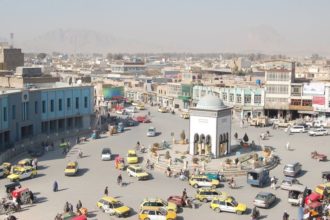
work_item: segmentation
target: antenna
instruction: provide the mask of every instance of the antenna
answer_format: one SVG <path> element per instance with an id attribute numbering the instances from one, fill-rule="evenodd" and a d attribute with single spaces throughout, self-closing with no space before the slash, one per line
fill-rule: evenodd
<path id="1" fill-rule="evenodd" d="M 14 33 L 10 33 L 10 48 L 13 48 L 14 46 Z"/>

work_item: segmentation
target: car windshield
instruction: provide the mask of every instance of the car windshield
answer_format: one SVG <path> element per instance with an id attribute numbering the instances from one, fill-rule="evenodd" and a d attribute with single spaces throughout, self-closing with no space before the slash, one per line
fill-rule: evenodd
<path id="1" fill-rule="evenodd" d="M 287 170 L 293 170 L 293 166 L 289 165 L 285 165 L 284 169 Z"/>
<path id="2" fill-rule="evenodd" d="M 136 173 L 142 173 L 144 171 L 141 169 L 136 169 Z"/>
<path id="3" fill-rule="evenodd" d="M 232 200 L 231 205 L 232 203 L 233 207 L 237 207 L 238 205 L 238 203 L 234 200 Z"/>
<path id="4" fill-rule="evenodd" d="M 116 202 L 114 203 L 113 204 L 113 208 L 119 208 L 123 206 L 124 205 L 120 202 Z"/>
<path id="5" fill-rule="evenodd" d="M 134 153 L 130 153 L 129 152 L 128 157 L 136 157 L 136 154 Z"/>
<path id="6" fill-rule="evenodd" d="M 70 169 L 75 169 L 75 166 L 73 165 L 69 165 L 65 168 Z"/>
<path id="7" fill-rule="evenodd" d="M 103 149 L 102 154 L 110 154 L 110 149 Z"/>
<path id="8" fill-rule="evenodd" d="M 23 173 L 23 171 L 21 170 L 14 170 L 13 173 L 17 175 L 19 175 Z"/>
<path id="9" fill-rule="evenodd" d="M 149 132 L 154 132 L 154 129 L 153 128 L 149 128 L 148 131 Z"/>
<path id="10" fill-rule="evenodd" d="M 263 194 L 258 194 L 256 197 L 256 199 L 261 200 L 266 200 L 268 196 L 269 195 Z"/>

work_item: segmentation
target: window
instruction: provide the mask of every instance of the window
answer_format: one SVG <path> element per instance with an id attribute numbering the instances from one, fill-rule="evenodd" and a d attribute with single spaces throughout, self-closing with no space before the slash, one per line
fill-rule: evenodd
<path id="1" fill-rule="evenodd" d="M 42 113 L 46 113 L 46 101 L 42 101 Z"/>
<path id="2" fill-rule="evenodd" d="M 261 104 L 261 95 L 254 95 L 254 103 L 257 104 Z"/>
<path id="3" fill-rule="evenodd" d="M 84 107 L 87 108 L 88 108 L 88 97 L 86 95 L 84 98 Z"/>
<path id="4" fill-rule="evenodd" d="M 222 99 L 225 101 L 227 101 L 227 93 L 226 92 L 222 92 Z"/>
<path id="5" fill-rule="evenodd" d="M 242 94 L 237 94 L 236 99 L 236 103 L 241 103 L 242 102 L 241 95 Z"/>
<path id="6" fill-rule="evenodd" d="M 245 95 L 244 96 L 244 103 L 249 104 L 251 104 L 251 95 L 247 95 L 249 94 Z"/>
<path id="7" fill-rule="evenodd" d="M 35 114 L 38 114 L 38 103 L 39 102 L 35 101 L 34 106 L 35 110 Z"/>
<path id="8" fill-rule="evenodd" d="M 76 97 L 75 101 L 75 105 L 76 109 L 79 109 L 79 97 Z"/>
<path id="9" fill-rule="evenodd" d="M 235 94 L 231 93 L 229 95 L 229 102 L 234 102 L 234 95 Z"/>
<path id="10" fill-rule="evenodd" d="M 312 106 L 312 100 L 302 100 L 302 106 Z"/>
<path id="11" fill-rule="evenodd" d="M 12 119 L 15 120 L 16 118 L 16 105 L 13 105 L 12 108 Z"/>
<path id="12" fill-rule="evenodd" d="M 59 99 L 58 102 L 58 107 L 59 111 L 62 111 L 62 99 Z"/>
<path id="13" fill-rule="evenodd" d="M 67 109 L 70 109 L 71 107 L 71 99 L 69 98 L 67 98 Z"/>
<path id="14" fill-rule="evenodd" d="M 300 106 L 301 104 L 301 99 L 291 99 L 291 105 L 295 105 Z"/>
<path id="15" fill-rule="evenodd" d="M 3 110 L 3 121 L 6 122 L 7 120 L 7 107 L 4 107 Z"/>
<path id="16" fill-rule="evenodd" d="M 54 112 L 54 100 L 51 100 L 50 105 L 50 111 L 53 112 Z"/>

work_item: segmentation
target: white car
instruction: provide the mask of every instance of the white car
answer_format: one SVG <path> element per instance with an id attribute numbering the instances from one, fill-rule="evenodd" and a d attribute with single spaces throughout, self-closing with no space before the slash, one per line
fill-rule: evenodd
<path id="1" fill-rule="evenodd" d="M 149 137 L 153 137 L 156 136 L 156 129 L 154 127 L 150 127 L 147 132 L 147 136 Z"/>
<path id="2" fill-rule="evenodd" d="M 290 133 L 304 133 L 305 131 L 305 130 L 304 126 L 291 126 L 293 127 L 289 128 Z"/>
<path id="3" fill-rule="evenodd" d="M 328 131 L 326 129 L 322 128 L 317 128 L 319 129 L 316 129 L 309 131 L 309 135 L 312 136 L 319 136 L 328 135 Z"/>
<path id="4" fill-rule="evenodd" d="M 128 113 L 137 113 L 138 111 L 136 107 L 132 106 L 130 107 L 128 107 L 124 110 Z"/>
<path id="5" fill-rule="evenodd" d="M 111 160 L 111 152 L 110 148 L 103 148 L 101 156 L 102 160 Z"/>

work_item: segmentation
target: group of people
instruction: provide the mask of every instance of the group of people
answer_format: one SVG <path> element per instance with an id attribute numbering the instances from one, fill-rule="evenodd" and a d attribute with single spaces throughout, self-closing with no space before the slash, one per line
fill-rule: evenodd
<path id="1" fill-rule="evenodd" d="M 73 207 L 73 205 L 71 203 L 67 202 L 66 202 L 64 206 L 64 213 L 70 212 L 74 212 Z M 82 202 L 79 200 L 76 205 L 76 209 L 77 213 L 79 213 L 82 207 Z"/>

